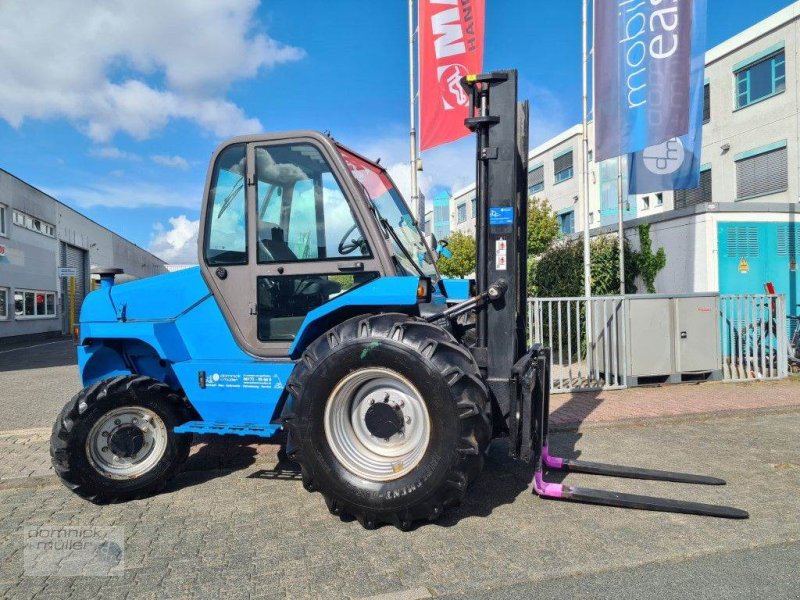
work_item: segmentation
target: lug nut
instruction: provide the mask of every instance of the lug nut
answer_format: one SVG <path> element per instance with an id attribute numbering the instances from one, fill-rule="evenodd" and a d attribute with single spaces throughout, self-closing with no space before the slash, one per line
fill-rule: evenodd
<path id="1" fill-rule="evenodd" d="M 101 451 L 104 452 L 108 452 L 108 450 L 109 450 L 107 446 L 103 446 L 105 447 L 102 447 Z"/>
<path id="2" fill-rule="evenodd" d="M 411 422 L 411 417 L 409 416 L 408 415 L 405 419 L 405 423 L 408 424 L 412 423 Z"/>
<path id="3" fill-rule="evenodd" d="M 119 419 L 115 419 L 114 421 L 115 425 L 119 426 L 120 424 L 121 426 L 121 420 Z"/>
<path id="4" fill-rule="evenodd" d="M 105 431 L 104 431 L 101 433 L 102 437 L 107 437 L 109 436 L 109 432 Z"/>

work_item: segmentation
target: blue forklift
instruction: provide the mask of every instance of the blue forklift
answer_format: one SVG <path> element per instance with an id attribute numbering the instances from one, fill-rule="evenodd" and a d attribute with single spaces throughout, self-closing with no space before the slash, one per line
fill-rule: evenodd
<path id="1" fill-rule="evenodd" d="M 135 499 L 161 490 L 187 459 L 194 434 L 240 435 L 285 440 L 284 453 L 300 467 L 304 488 L 321 493 L 331 513 L 372 528 L 387 522 L 405 531 L 421 520 L 434 520 L 463 499 L 470 483 L 480 474 L 490 441 L 507 436 L 510 456 L 533 463 L 532 488 L 540 496 L 616 506 L 743 519 L 748 513 L 733 508 L 596 490 L 545 482 L 546 469 L 712 485 L 725 483 L 717 478 L 561 459 L 548 453 L 549 349 L 525 345 L 528 103 L 517 103 L 517 72 L 512 70 L 465 77 L 462 84 L 472 100 L 468 126 L 477 136 L 477 280 L 445 280 L 437 272 L 435 256 L 385 169 L 326 135 L 307 131 L 239 137 L 223 143 L 213 155 L 205 185 L 196 268 L 114 286 L 115 268 L 98 269 L 102 286 L 84 300 L 80 321 L 79 369 L 84 387 L 60 412 L 50 437 L 53 469 L 71 491 L 95 503 Z"/>

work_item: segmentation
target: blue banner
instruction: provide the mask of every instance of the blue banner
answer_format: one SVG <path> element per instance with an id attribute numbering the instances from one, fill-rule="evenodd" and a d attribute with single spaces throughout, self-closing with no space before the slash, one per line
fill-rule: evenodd
<path id="1" fill-rule="evenodd" d="M 707 0 L 694 0 L 691 71 L 691 86 L 689 118 L 689 129 L 686 135 L 674 138 L 664 143 L 650 147 L 629 157 L 629 193 L 638 194 L 669 190 L 697 188 L 700 184 L 700 178 L 705 80 L 704 75 L 706 40 Z"/>
<path id="2" fill-rule="evenodd" d="M 594 28 L 596 160 L 601 161 L 636 152 L 686 134 L 689 129 L 690 71 L 693 0 L 598 0 L 595 4 Z"/>

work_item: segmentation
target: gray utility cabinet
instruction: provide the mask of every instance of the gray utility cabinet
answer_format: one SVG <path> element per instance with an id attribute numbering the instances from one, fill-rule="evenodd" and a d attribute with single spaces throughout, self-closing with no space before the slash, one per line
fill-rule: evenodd
<path id="1" fill-rule="evenodd" d="M 688 295 L 628 295 L 625 300 L 627 336 L 628 385 L 635 385 L 645 379 L 651 380 L 660 378 L 668 382 L 678 382 L 689 379 L 717 379 L 721 377 L 719 294 L 692 294 Z"/>
<path id="2" fill-rule="evenodd" d="M 598 314 L 594 317 L 595 343 L 600 371 L 607 363 L 611 376 L 615 371 L 625 378 L 628 387 L 648 383 L 676 383 L 689 380 L 720 379 L 722 374 L 719 305 L 718 293 L 683 295 L 627 295 L 617 310 L 617 319 L 603 321 Z M 606 364 L 606 351 L 610 358 Z"/>

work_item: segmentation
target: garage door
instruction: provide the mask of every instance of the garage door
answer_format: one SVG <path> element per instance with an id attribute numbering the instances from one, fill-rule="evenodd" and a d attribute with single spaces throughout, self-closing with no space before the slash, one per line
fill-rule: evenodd
<path id="1" fill-rule="evenodd" d="M 88 284 L 87 259 L 86 251 L 82 249 L 63 243 L 61 244 L 60 261 L 61 266 L 68 267 L 76 269 L 77 274 L 75 278 L 75 321 L 79 321 L 80 309 L 84 298 L 88 292 L 87 288 Z M 68 278 L 63 278 L 61 283 L 62 295 L 62 313 L 64 316 L 64 331 L 68 332 L 70 319 L 70 284 Z"/>

